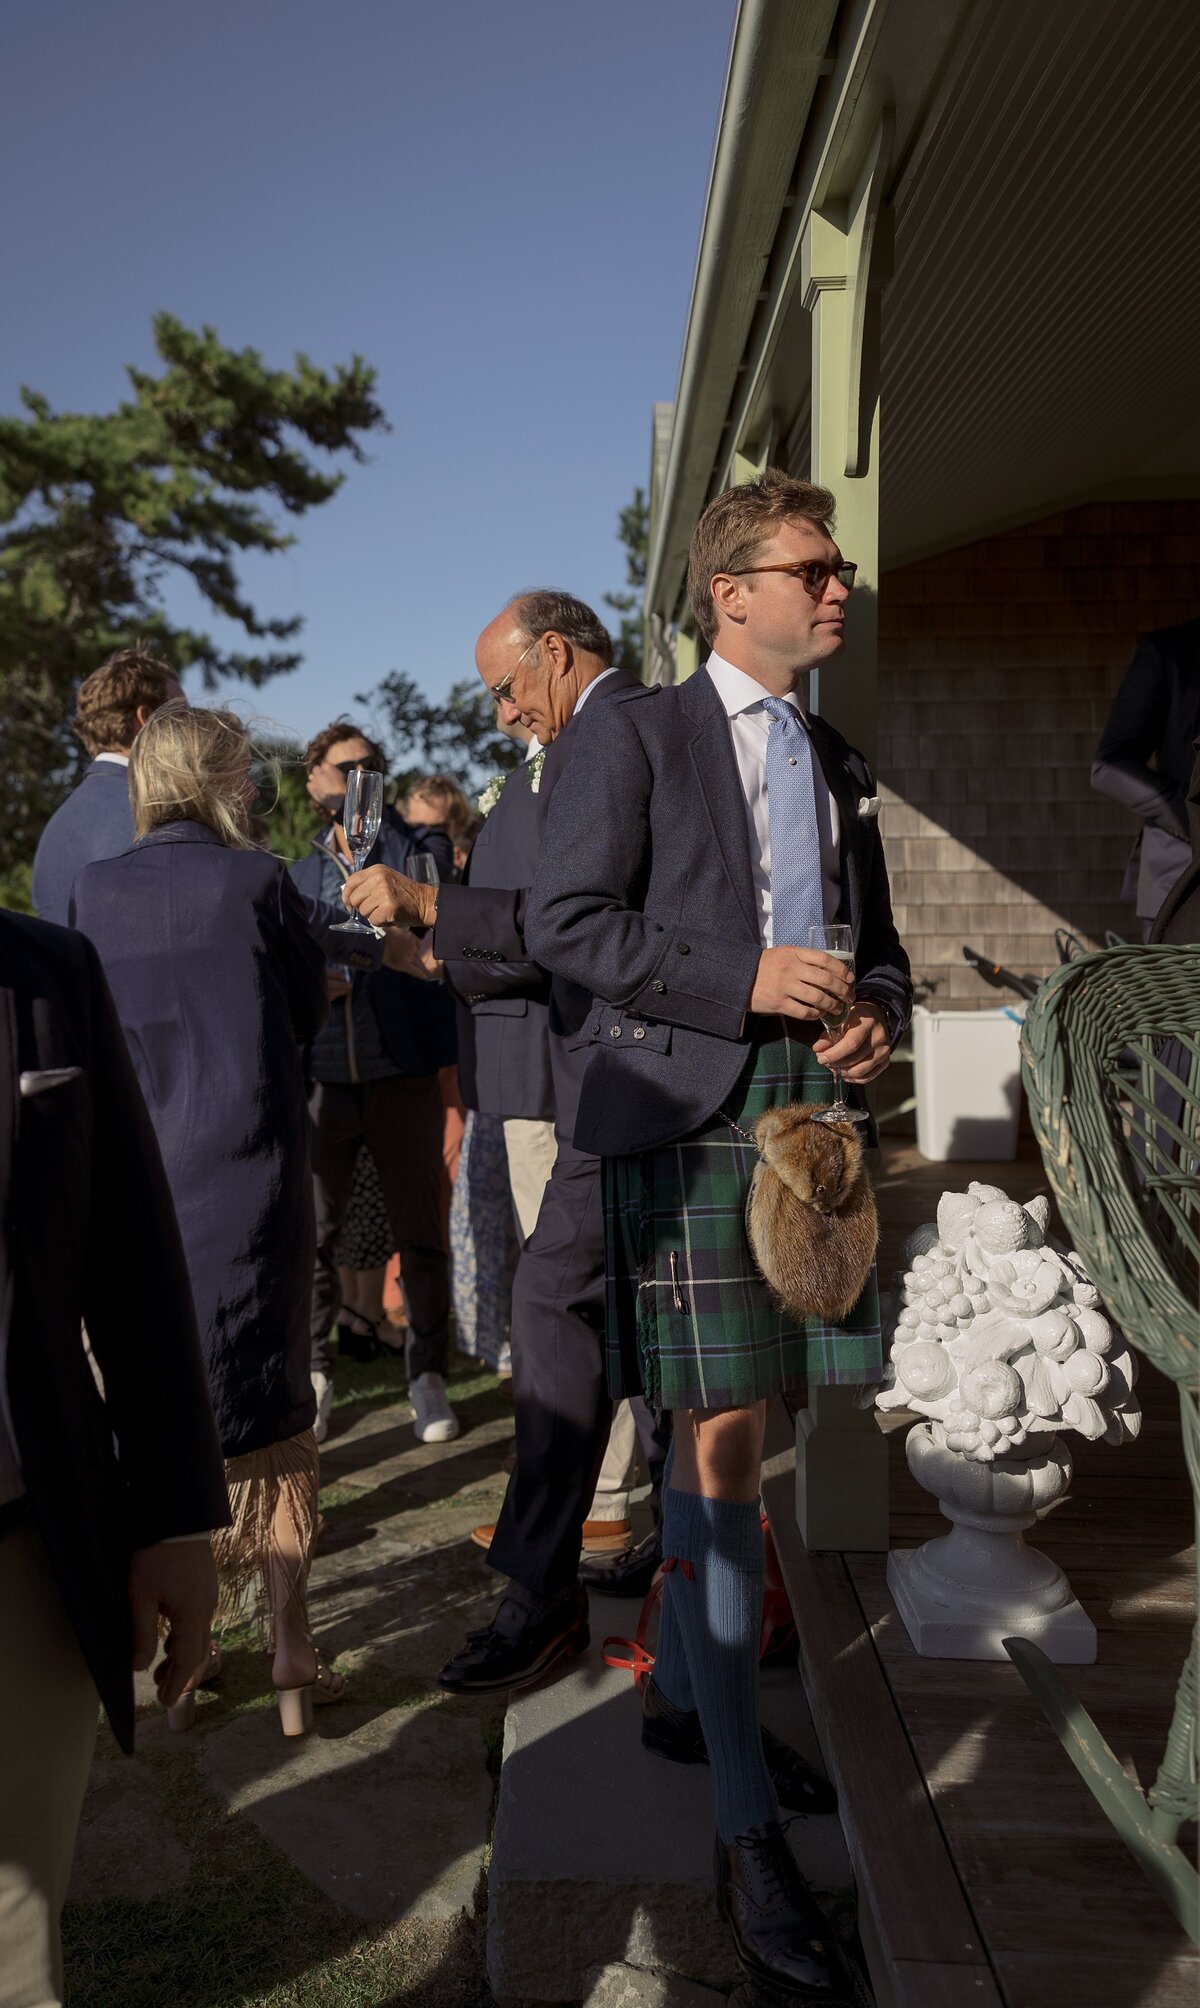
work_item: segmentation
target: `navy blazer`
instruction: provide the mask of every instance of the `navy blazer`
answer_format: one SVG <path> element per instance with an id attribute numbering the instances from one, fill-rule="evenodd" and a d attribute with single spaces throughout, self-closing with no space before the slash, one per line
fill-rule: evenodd
<path id="1" fill-rule="evenodd" d="M 158 826 L 122 857 L 91 864 L 76 883 L 73 918 L 101 956 L 160 1145 L 187 1257 L 210 1390 L 223 1451 L 230 1458 L 278 1443 L 311 1426 L 315 1408 L 309 1374 L 309 1306 L 315 1247 L 308 1116 L 300 1051 L 328 1017 L 324 964 L 298 896 L 281 862 L 259 849 L 230 849 L 204 824 L 183 820 Z"/>
<path id="2" fill-rule="evenodd" d="M 465 1106 L 496 1117 L 553 1120 L 554 1109 L 548 1029 L 549 977 L 527 962 L 511 964 L 474 960 L 447 960 L 444 972 L 458 999 L 459 1083 Z M 470 852 L 461 883 L 473 888 L 519 890 L 532 885 L 540 849 L 539 788 L 534 790 L 530 768 L 525 764 L 509 775 Z"/>
<path id="3" fill-rule="evenodd" d="M 291 866 L 291 875 L 308 917 L 310 928 L 328 959 L 349 965 L 355 990 L 364 985 L 386 1050 L 400 1074 L 429 1074 L 454 1063 L 457 1051 L 454 1002 L 444 985 L 389 970 L 381 965 L 382 941 L 364 935 L 331 931 L 334 920 L 352 918 L 349 908 L 331 905 L 322 895 L 323 846 L 316 842 L 311 852 Z M 439 872 L 447 876 L 453 871 L 452 845 L 443 832 L 434 830 L 421 839 L 394 809 L 387 807 L 368 864 L 381 863 L 403 874 L 414 854 L 427 853 L 436 859 Z"/>
<path id="4" fill-rule="evenodd" d="M 705 670 L 680 685 L 657 689 L 584 713 L 569 788 L 559 791 L 551 808 L 541 863 L 524 918 L 529 948 L 547 966 L 608 1001 L 592 1009 L 582 1034 L 592 1047 L 574 1139 L 580 1148 L 608 1156 L 634 1154 L 685 1136 L 711 1119 L 738 1080 L 749 1044 L 745 1021 L 761 950 L 746 809 L 727 715 Z M 854 932 L 858 996 L 884 1005 L 896 1037 L 909 1019 L 912 993 L 908 960 L 897 937 L 877 820 L 859 815 L 859 800 L 875 792 L 866 762 L 820 717 L 810 720 L 814 748 L 839 809 L 843 916 Z"/>
<path id="5" fill-rule="evenodd" d="M 1200 725 L 1200 618 L 1142 636 L 1117 693 L 1091 769 L 1092 786 L 1130 811 L 1142 824 L 1131 854 L 1123 895 L 1135 899 L 1138 917 L 1152 918 L 1159 910 L 1167 893 L 1190 862 L 1186 801 Z"/>
<path id="6" fill-rule="evenodd" d="M 78 785 L 47 821 L 39 840 L 34 859 L 32 886 L 33 903 L 39 916 L 57 924 L 67 924 L 70 895 L 76 878 L 87 864 L 124 853 L 135 841 L 126 765 L 113 760 L 94 760 L 86 770 Z"/>
<path id="7" fill-rule="evenodd" d="M 441 887 L 434 939 L 435 952 L 440 958 L 473 964 L 472 985 L 491 994 L 537 994 L 547 976 L 524 937 L 524 919 L 531 887 L 493 889 L 473 885 Z M 577 1039 L 591 1003 L 591 991 L 555 970 L 550 983 L 549 1025 L 555 1120 L 561 1136 L 571 1139 L 584 1069 Z M 536 831 L 541 855 L 552 801 L 565 774 L 572 766 L 585 718 L 619 699 L 644 691 L 638 679 L 625 671 L 616 671 L 599 682 L 584 708 L 575 712 L 548 747 L 536 796 Z"/>
<path id="8" fill-rule="evenodd" d="M 0 915 L 0 1326 L 13 1428 L 30 1507 L 74 1629 L 121 1747 L 133 1747 L 134 1704 L 127 1576 L 131 1549 L 228 1524 L 227 1489 L 202 1366 L 188 1272 L 162 1159 L 96 951 L 80 934 L 5 912 Z M 64 1070 L 69 1076 L 33 1095 L 20 1093 L 20 1075 L 26 1071 Z M 81 1321 L 104 1380 L 100 1390 L 80 1339 Z"/>

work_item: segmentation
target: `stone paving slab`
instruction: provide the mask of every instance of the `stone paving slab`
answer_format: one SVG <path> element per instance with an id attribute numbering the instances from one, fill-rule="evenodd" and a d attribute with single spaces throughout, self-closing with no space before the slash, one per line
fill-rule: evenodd
<path id="1" fill-rule="evenodd" d="M 583 2000 L 591 1969 L 616 1963 L 673 1974 L 726 1993 L 739 1983 L 728 1934 L 716 1910 L 712 1884 L 713 1812 L 708 1767 L 670 1766 L 643 1751 L 639 1740 L 640 1702 L 629 1674 L 604 1668 L 600 1656 L 601 1632 L 632 1635 L 639 1605 L 596 1598 L 592 1602 L 593 1645 L 572 1671 L 510 1701 L 489 1883 L 488 1961 L 492 1988 L 499 1999 L 556 2002 Z M 853 1887 L 850 1866 L 837 1816 L 793 1821 L 788 1834 L 802 1872 L 829 1911 L 844 1913 Z M 778 1668 L 763 1676 L 763 1713 L 768 1725 L 816 1764 L 821 1762 L 798 1673 Z"/>
<path id="2" fill-rule="evenodd" d="M 198 1762 L 202 1780 L 230 1814 L 242 1813 L 314 1883 L 353 1915 L 390 1924 L 451 1919 L 472 1906 L 483 1865 L 492 1797 L 479 1719 L 444 1705 L 377 1711 L 350 1703 L 320 1710 L 313 1735 L 284 1740 L 274 1710 L 257 1709 L 206 1735 Z"/>
<path id="3" fill-rule="evenodd" d="M 100 1756 L 94 1762 L 81 1823 L 68 1894 L 68 1902 L 91 1902 L 134 1894 L 144 1901 L 166 1896 L 186 1885 L 192 1862 L 162 1804 L 159 1784 L 150 1766 L 136 1758 Z"/>

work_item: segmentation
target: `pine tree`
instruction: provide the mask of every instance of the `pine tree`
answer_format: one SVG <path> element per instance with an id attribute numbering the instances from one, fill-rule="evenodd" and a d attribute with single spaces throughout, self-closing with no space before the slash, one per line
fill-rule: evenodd
<path id="1" fill-rule="evenodd" d="M 387 425 L 374 394 L 375 372 L 358 357 L 328 373 L 298 354 L 292 370 L 270 370 L 255 349 L 230 350 L 209 327 L 195 333 L 163 313 L 153 323 L 161 374 L 128 369 L 132 396 L 107 414 L 56 413 L 42 394 L 22 389 L 23 415 L 0 419 L 0 713 L 4 720 L 4 795 L 0 831 L 0 881 L 28 861 L 45 819 L 77 777 L 83 759 L 68 726 L 78 684 L 116 648 L 140 641 L 177 670 L 198 672 L 205 689 L 232 677 L 256 684 L 298 665 L 299 619 L 259 619 L 240 589 L 236 567 L 239 554 L 281 552 L 295 540 L 283 525 L 333 497 L 345 476 L 326 461 L 338 454 L 364 459 L 359 437 Z M 189 576 L 211 610 L 241 625 L 250 646 L 246 652 L 223 652 L 206 633 L 175 625 L 165 614 L 161 584 L 170 574 Z"/>
<path id="2" fill-rule="evenodd" d="M 642 599 L 647 569 L 649 511 L 644 489 L 636 487 L 632 501 L 619 513 L 617 538 L 626 552 L 626 584 L 636 591 L 604 594 L 604 603 L 621 616 L 618 634 L 615 639 L 614 665 L 640 677 L 643 671 Z"/>

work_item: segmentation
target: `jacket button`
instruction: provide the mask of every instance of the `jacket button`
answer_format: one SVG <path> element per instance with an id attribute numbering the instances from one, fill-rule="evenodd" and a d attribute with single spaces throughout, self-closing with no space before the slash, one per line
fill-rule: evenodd
<path id="1" fill-rule="evenodd" d="M 610 1037 L 616 1039 L 621 1036 L 621 1028 L 619 1025 L 615 1025 L 610 1028 Z"/>
<path id="2" fill-rule="evenodd" d="M 689 945 L 684 942 L 678 942 L 675 944 L 677 953 L 684 955 L 688 954 L 690 951 Z"/>
<path id="3" fill-rule="evenodd" d="M 661 979 L 656 978 L 652 980 L 650 987 L 653 991 L 660 994 L 665 993 L 666 985 Z"/>
<path id="4" fill-rule="evenodd" d="M 591 1029 L 594 1034 L 599 1034 L 601 1027 L 601 1021 L 597 1018 L 592 1021 Z"/>
<path id="5" fill-rule="evenodd" d="M 635 1040 L 643 1040 L 646 1036 L 645 1027 L 639 1026 L 633 1030 L 633 1036 Z"/>

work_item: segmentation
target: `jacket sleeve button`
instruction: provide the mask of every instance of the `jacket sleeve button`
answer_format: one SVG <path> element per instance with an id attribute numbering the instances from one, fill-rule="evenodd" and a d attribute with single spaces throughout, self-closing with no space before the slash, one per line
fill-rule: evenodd
<path id="1" fill-rule="evenodd" d="M 689 945 L 684 942 L 680 941 L 675 944 L 677 953 L 684 955 L 688 954 L 690 951 Z"/>
<path id="2" fill-rule="evenodd" d="M 621 1026 L 615 1025 L 610 1028 L 610 1037 L 617 1040 L 621 1035 Z"/>
<path id="3" fill-rule="evenodd" d="M 655 992 L 661 994 L 665 993 L 666 985 L 659 977 L 652 980 L 650 987 Z"/>
<path id="4" fill-rule="evenodd" d="M 632 1033 L 635 1040 L 644 1040 L 646 1036 L 645 1026 L 637 1026 Z"/>

